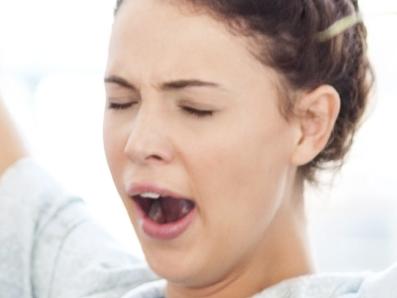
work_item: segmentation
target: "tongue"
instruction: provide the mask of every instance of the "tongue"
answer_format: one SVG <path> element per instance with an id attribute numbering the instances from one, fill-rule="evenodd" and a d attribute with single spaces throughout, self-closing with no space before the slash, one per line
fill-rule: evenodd
<path id="1" fill-rule="evenodd" d="M 161 224 L 166 222 L 165 221 L 164 213 L 161 206 L 160 200 L 157 200 L 152 203 L 152 204 L 149 211 L 148 216 L 154 221 Z"/>
<path id="2" fill-rule="evenodd" d="M 181 199 L 161 198 L 161 199 L 154 201 L 151 206 L 148 214 L 151 219 L 156 222 L 161 224 L 165 223 L 174 222 L 182 218 L 190 212 L 194 208 L 194 204 L 190 201 Z"/>

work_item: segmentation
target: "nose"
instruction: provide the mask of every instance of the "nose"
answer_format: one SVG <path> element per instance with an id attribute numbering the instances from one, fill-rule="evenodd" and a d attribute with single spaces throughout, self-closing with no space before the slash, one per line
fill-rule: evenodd
<path id="1" fill-rule="evenodd" d="M 167 131 L 166 125 L 164 125 L 163 117 L 154 111 L 144 110 L 142 109 L 137 113 L 135 118 L 132 122 L 129 130 L 129 134 L 123 151 L 132 162 L 141 165 L 147 165 L 155 163 L 170 163 L 174 157 L 174 152 L 172 143 Z"/>

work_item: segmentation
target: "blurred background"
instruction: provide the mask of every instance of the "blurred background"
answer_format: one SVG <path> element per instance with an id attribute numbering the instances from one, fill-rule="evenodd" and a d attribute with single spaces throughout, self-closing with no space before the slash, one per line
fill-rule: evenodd
<path id="1" fill-rule="evenodd" d="M 115 0 L 0 0 L 0 85 L 2 96 L 17 121 L 37 160 L 71 192 L 84 198 L 97 221 L 128 249 L 137 256 L 142 257 L 140 248 L 107 169 L 102 143 L 102 116 L 105 100 L 103 84 L 103 76 Z M 394 188 L 397 184 L 397 100 L 396 96 L 397 74 L 397 14 L 397 2 L 388 0 L 362 0 L 361 5 L 369 32 L 369 51 L 377 76 L 377 84 L 366 122 L 357 135 L 351 153 L 343 170 L 332 177 L 324 176 L 322 187 L 308 189 L 308 219 L 312 248 L 319 271 L 342 271 L 381 270 L 397 261 L 397 192 Z"/>

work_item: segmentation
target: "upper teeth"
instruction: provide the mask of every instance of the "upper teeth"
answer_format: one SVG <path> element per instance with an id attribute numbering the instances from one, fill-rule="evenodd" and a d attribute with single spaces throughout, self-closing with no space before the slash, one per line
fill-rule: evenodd
<path id="1" fill-rule="evenodd" d="M 153 199 L 158 199 L 160 198 L 160 194 L 152 192 L 145 192 L 140 194 L 141 196 L 141 197 Z"/>

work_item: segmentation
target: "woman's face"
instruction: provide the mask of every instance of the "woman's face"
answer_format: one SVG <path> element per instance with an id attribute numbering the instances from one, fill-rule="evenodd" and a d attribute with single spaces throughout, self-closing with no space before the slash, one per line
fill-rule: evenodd
<path id="1" fill-rule="evenodd" d="M 280 114 L 275 72 L 258 62 L 251 53 L 245 40 L 229 32 L 222 24 L 203 14 L 195 15 L 163 1 L 153 0 L 125 1 L 115 20 L 111 41 L 106 78 L 107 104 L 104 123 L 104 141 L 108 162 L 117 188 L 127 209 L 147 259 L 153 270 L 173 283 L 188 286 L 203 286 L 232 275 L 252 261 L 261 249 L 273 245 L 266 242 L 267 235 L 283 227 L 274 227 L 274 220 L 286 200 L 290 182 L 296 171 L 290 160 L 294 146 L 296 131 Z"/>

